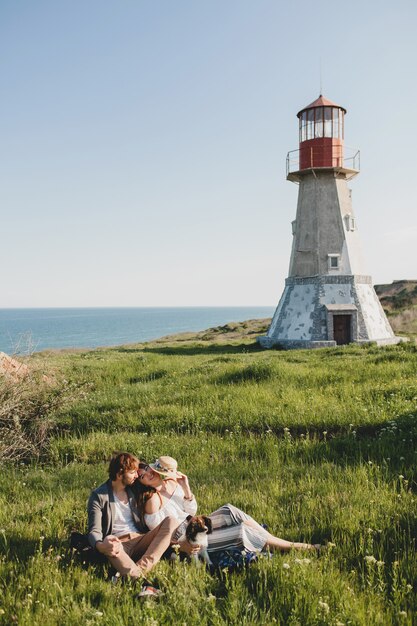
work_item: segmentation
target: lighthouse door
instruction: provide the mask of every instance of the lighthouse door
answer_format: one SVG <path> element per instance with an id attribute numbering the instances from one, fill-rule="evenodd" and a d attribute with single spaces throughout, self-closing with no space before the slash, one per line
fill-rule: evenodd
<path id="1" fill-rule="evenodd" d="M 352 315 L 334 315 L 333 317 L 334 339 L 338 345 L 347 344 L 351 342 L 351 327 Z"/>

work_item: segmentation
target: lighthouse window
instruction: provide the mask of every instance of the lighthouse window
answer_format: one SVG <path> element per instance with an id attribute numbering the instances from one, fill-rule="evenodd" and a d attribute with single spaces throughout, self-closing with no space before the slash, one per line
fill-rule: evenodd
<path id="1" fill-rule="evenodd" d="M 356 227 L 355 218 L 348 214 L 347 213 L 344 217 L 346 228 L 347 231 L 354 231 Z"/>
<path id="2" fill-rule="evenodd" d="M 335 138 L 339 138 L 339 109 L 334 108 L 333 111 L 333 137 Z"/>
<path id="3" fill-rule="evenodd" d="M 340 255 L 336 254 L 329 254 L 328 257 L 328 264 L 329 270 L 335 270 L 339 269 L 339 261 Z"/>
<path id="4" fill-rule="evenodd" d="M 327 137 L 332 137 L 332 108 L 330 107 L 325 107 L 324 110 L 324 136 Z"/>
<path id="5" fill-rule="evenodd" d="M 306 138 L 307 118 L 307 113 L 308 112 L 304 111 L 301 116 L 300 119 L 300 142 L 305 141 L 307 137 Z"/>
<path id="6" fill-rule="evenodd" d="M 313 139 L 314 137 L 314 109 L 311 109 L 307 111 L 308 118 L 307 119 L 307 139 Z"/>
<path id="7" fill-rule="evenodd" d="M 315 136 L 316 138 L 323 137 L 323 107 L 319 107 L 315 109 Z"/>

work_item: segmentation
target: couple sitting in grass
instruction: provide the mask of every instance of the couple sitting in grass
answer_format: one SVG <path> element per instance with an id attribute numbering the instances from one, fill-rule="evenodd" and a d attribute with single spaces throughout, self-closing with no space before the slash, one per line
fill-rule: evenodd
<path id="1" fill-rule="evenodd" d="M 154 463 L 149 465 L 128 453 L 119 453 L 111 459 L 109 467 L 109 480 L 92 492 L 88 502 L 88 539 L 91 546 L 106 557 L 121 576 L 128 576 L 140 582 L 139 596 L 156 595 L 161 592 L 144 578 L 171 545 L 178 544 L 181 551 L 190 555 L 199 553 L 200 545 L 187 541 L 185 534 L 189 519 L 197 513 L 197 503 L 191 490 L 187 476 L 177 470 L 177 462 L 172 457 L 162 456 Z M 287 551 L 293 548 L 318 551 L 319 545 L 286 541 L 272 535 L 247 514 L 230 504 L 226 504 L 209 515 L 212 531 L 207 537 L 207 553 L 236 549 L 258 553 L 265 549 Z"/>

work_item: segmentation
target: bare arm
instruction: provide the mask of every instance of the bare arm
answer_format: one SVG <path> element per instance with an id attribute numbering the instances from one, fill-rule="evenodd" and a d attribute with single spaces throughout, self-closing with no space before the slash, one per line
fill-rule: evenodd
<path id="1" fill-rule="evenodd" d="M 178 472 L 177 475 L 177 481 L 179 485 L 180 485 L 184 492 L 184 496 L 186 500 L 190 500 L 194 497 L 193 496 L 189 483 L 189 479 L 188 478 L 185 474 Z"/>
<path id="2" fill-rule="evenodd" d="M 189 483 L 188 477 L 184 474 L 178 472 L 177 481 L 184 493 L 183 506 L 183 510 L 188 514 L 192 516 L 196 514 L 197 510 L 197 503 L 193 493 L 192 492 Z"/>

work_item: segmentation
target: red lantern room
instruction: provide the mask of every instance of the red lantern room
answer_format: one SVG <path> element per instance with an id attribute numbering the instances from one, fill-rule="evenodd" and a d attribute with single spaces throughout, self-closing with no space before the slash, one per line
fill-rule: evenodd
<path id="1" fill-rule="evenodd" d="M 299 140 L 300 144 L 299 161 L 299 170 L 328 167 L 343 167 L 344 159 L 343 147 L 344 131 L 344 119 L 346 109 L 321 96 L 298 113 L 299 123 Z"/>
<path id="2" fill-rule="evenodd" d="M 298 113 L 299 123 L 299 150 L 293 150 L 287 153 L 287 179 L 294 182 L 299 183 L 302 178 L 318 169 L 333 169 L 340 175 L 348 180 L 360 172 L 360 150 L 344 147 L 344 117 L 346 113 L 346 109 L 321 96 Z"/>

